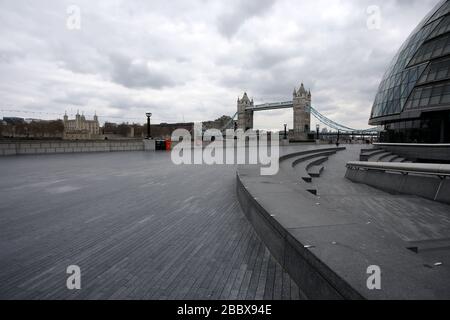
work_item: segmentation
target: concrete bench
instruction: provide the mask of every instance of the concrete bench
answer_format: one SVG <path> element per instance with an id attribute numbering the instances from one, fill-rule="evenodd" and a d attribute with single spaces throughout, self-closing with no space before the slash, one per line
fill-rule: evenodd
<path id="1" fill-rule="evenodd" d="M 435 164 L 411 163 L 406 161 L 401 163 L 352 162 L 348 162 L 347 167 L 346 178 L 357 183 L 363 183 L 387 192 L 403 194 L 414 195 L 429 199 L 446 203 L 450 203 L 450 165 L 446 164 Z"/>

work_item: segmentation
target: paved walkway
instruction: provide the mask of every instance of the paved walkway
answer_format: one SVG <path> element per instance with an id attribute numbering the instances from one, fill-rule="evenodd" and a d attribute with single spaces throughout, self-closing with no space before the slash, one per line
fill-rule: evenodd
<path id="1" fill-rule="evenodd" d="M 125 153 L 89 154 L 14 157 L 0 158 L 0 299 L 205 299 L 299 299 L 298 288 L 272 257 L 257 236 L 241 211 L 235 195 L 235 168 L 231 166 L 187 166 L 177 167 L 171 164 L 169 153 Z M 70 265 L 80 265 L 82 275 L 82 290 L 69 292 L 65 285 L 67 277 L 66 268 Z"/>
<path id="2" fill-rule="evenodd" d="M 424 241 L 449 239 L 450 233 L 450 205 L 429 200 L 415 196 L 391 194 L 363 184 L 354 183 L 345 178 L 346 166 L 347 161 L 358 161 L 361 146 L 355 145 L 345 145 L 347 150 L 332 156 L 325 164 L 326 168 L 319 179 L 313 179 L 314 184 L 318 187 L 321 204 L 337 212 L 352 212 L 366 218 L 368 222 L 375 221 L 381 225 L 386 230 L 391 232 L 405 241 Z"/>

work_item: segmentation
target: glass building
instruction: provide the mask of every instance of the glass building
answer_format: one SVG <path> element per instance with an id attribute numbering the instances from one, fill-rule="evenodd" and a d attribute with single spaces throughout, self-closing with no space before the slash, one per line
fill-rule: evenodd
<path id="1" fill-rule="evenodd" d="M 384 125 L 384 130 L 379 138 L 383 142 L 422 143 L 450 143 L 450 0 L 439 2 L 414 30 L 399 50 L 384 75 L 378 90 L 371 113 L 369 125 Z"/>

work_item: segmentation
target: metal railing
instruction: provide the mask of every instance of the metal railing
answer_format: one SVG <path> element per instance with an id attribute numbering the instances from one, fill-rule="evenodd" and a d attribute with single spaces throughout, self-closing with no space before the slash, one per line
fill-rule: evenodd
<path id="1" fill-rule="evenodd" d="M 409 174 L 432 175 L 442 177 L 450 177 L 450 164 L 435 164 L 413 163 L 394 163 L 372 162 L 368 162 L 354 161 L 352 162 L 348 162 L 346 166 L 347 168 L 357 170 L 372 170 L 390 172 L 395 172 L 405 174 Z"/>

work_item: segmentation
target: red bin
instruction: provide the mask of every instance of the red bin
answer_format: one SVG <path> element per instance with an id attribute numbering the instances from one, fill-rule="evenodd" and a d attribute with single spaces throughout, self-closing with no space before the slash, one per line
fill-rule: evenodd
<path id="1" fill-rule="evenodd" d="M 165 142 L 165 149 L 167 150 L 171 150 L 171 145 L 172 143 L 170 139 L 166 139 Z"/>

